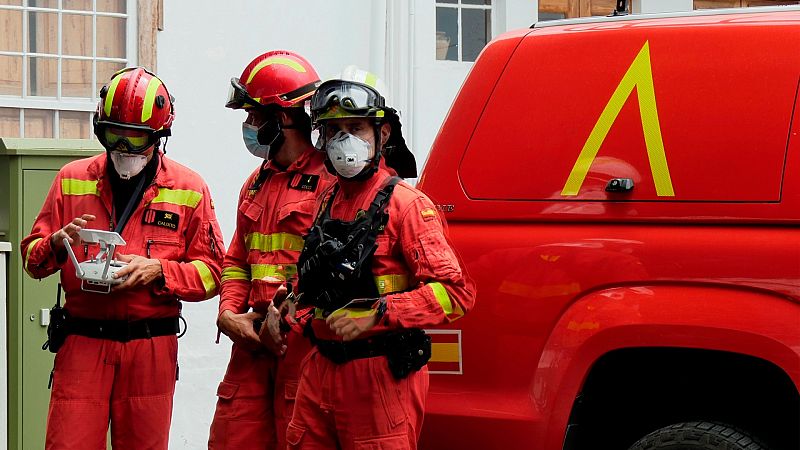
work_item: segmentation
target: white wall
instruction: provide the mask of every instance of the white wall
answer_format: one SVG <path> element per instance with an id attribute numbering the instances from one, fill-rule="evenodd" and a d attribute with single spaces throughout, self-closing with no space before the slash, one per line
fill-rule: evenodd
<path id="1" fill-rule="evenodd" d="M 176 119 L 168 146 L 168 156 L 187 165 L 202 175 L 210 187 L 226 243 L 234 232 L 237 194 L 245 178 L 260 163 L 242 146 L 241 125 L 245 113 L 224 108 L 230 78 L 239 75 L 252 58 L 265 51 L 282 48 L 297 51 L 311 61 L 323 79 L 333 76 L 349 63 L 374 72 L 386 80 L 392 90 L 389 96 L 400 111 L 406 135 L 421 167 L 439 127 L 472 64 L 435 61 L 435 22 L 433 0 L 388 1 L 384 0 L 303 0 L 293 1 L 195 0 L 191 2 L 164 2 L 164 31 L 158 34 L 158 73 L 176 98 Z M 218 302 L 216 298 L 200 304 L 184 303 L 184 314 L 189 324 L 188 332 L 180 341 L 180 380 L 177 385 L 170 449 L 197 449 L 205 447 L 216 400 L 215 391 L 226 369 L 231 343 L 224 335 L 219 346 L 213 343 L 216 333 L 215 321 Z M 526 27 L 536 21 L 536 0 L 497 0 L 494 34 L 500 34 L 507 26 Z"/>

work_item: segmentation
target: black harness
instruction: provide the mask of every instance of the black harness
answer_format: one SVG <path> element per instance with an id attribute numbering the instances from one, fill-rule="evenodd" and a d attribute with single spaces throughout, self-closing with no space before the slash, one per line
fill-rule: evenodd
<path id="1" fill-rule="evenodd" d="M 336 185 L 305 239 L 305 244 L 298 262 L 298 287 L 303 296 L 303 303 L 320 308 L 325 316 L 342 307 L 351 300 L 359 298 L 377 298 L 379 293 L 372 274 L 372 257 L 376 249 L 377 236 L 381 233 L 388 222 L 389 216 L 386 210 L 393 191 L 400 178 L 392 177 L 379 191 L 364 214 L 351 221 L 344 221 L 330 218 L 330 209 L 340 186 Z"/>
<path id="2" fill-rule="evenodd" d="M 302 302 L 321 309 L 324 317 L 355 299 L 376 299 L 380 296 L 372 273 L 372 258 L 376 249 L 377 236 L 384 230 L 389 218 L 387 208 L 394 189 L 400 178 L 392 177 L 379 191 L 366 212 L 352 221 L 343 221 L 331 218 L 330 210 L 338 189 L 338 184 L 322 208 L 305 240 L 305 245 L 298 262 L 298 287 L 302 295 Z M 346 342 L 317 339 L 313 332 L 312 321 L 307 321 L 305 333 L 321 354 L 338 365 L 356 359 L 386 356 L 389 368 L 395 378 L 401 379 L 422 368 L 431 357 L 431 339 L 422 329 L 404 329 Z"/>

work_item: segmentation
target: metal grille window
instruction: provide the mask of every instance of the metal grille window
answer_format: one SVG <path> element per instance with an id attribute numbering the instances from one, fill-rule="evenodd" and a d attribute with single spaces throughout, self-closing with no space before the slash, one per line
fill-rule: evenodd
<path id="1" fill-rule="evenodd" d="M 436 0 L 436 60 L 444 60 L 470 62 L 475 61 L 483 47 L 491 40 L 492 34 L 491 18 L 492 8 L 492 0 Z"/>
<path id="2" fill-rule="evenodd" d="M 83 138 L 91 137 L 91 118 L 97 103 L 99 90 L 116 71 L 136 62 L 136 0 L 0 0 L 0 111 L 0 136 L 8 137 Z"/>

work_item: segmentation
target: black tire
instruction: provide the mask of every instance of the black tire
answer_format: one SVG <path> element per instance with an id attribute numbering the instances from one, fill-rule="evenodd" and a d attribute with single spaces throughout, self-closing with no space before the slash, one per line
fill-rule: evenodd
<path id="1" fill-rule="evenodd" d="M 696 422 L 679 423 L 659 429 L 645 436 L 635 443 L 629 450 L 769 450 L 751 436 L 742 431 L 723 424 L 708 422 Z"/>

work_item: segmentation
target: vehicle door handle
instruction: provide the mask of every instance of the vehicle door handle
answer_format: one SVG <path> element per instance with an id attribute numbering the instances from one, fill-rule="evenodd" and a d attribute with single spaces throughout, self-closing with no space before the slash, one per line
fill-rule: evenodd
<path id="1" fill-rule="evenodd" d="M 628 178 L 614 178 L 609 180 L 605 188 L 605 191 L 610 192 L 628 192 L 632 191 L 634 187 L 634 183 L 632 179 Z"/>

